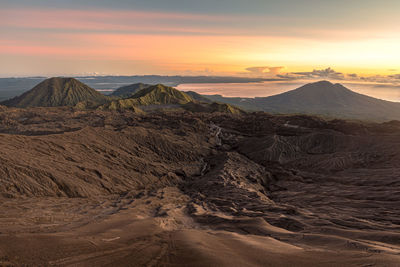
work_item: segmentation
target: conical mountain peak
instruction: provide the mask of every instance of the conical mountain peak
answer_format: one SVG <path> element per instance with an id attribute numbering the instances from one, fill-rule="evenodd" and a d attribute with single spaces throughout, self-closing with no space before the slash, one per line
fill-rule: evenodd
<path id="1" fill-rule="evenodd" d="M 107 101 L 106 97 L 92 88 L 74 78 L 54 77 L 55 78 L 50 78 L 43 81 L 30 90 L 19 96 L 3 102 L 3 105 L 17 107 L 39 107 L 62 106 L 74 106 L 80 102 L 85 101 L 90 101 L 98 103 L 103 103 Z"/>

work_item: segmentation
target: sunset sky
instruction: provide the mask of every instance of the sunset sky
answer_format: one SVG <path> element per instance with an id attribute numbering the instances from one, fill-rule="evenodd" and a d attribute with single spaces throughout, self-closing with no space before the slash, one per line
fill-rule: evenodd
<path id="1" fill-rule="evenodd" d="M 281 1 L 258 0 L 157 0 L 153 1 L 133 0 L 92 0 L 69 1 L 21 0 L 0 0 L 0 76 L 65 75 L 111 74 L 116 75 L 154 74 L 205 75 L 230 75 L 290 78 L 326 75 L 331 78 L 364 79 L 368 82 L 386 82 L 397 83 L 400 77 L 400 0 L 373 1 L 369 0 L 336 1 L 312 0 Z"/>

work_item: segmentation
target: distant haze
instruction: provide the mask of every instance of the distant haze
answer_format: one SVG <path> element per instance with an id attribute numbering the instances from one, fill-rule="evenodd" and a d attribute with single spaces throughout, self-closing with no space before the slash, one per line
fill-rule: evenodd
<path id="1" fill-rule="evenodd" d="M 298 88 L 299 87 L 311 81 L 295 80 L 297 81 L 272 81 L 252 83 L 206 83 L 184 84 L 177 85 L 177 89 L 184 91 L 194 91 L 198 93 L 208 95 L 217 94 L 228 97 L 262 97 L 274 95 Z M 337 82 L 342 84 L 353 91 L 380 99 L 397 102 L 400 102 L 400 86 L 389 84 L 367 83 L 360 83 L 341 81 L 331 81 L 333 82 Z"/>

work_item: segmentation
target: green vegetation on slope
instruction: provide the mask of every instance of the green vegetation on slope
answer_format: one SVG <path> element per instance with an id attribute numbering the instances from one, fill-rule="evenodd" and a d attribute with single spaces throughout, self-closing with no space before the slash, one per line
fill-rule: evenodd
<path id="1" fill-rule="evenodd" d="M 191 97 L 184 93 L 174 88 L 159 84 L 157 85 L 151 86 L 141 90 L 136 93 L 129 98 L 124 99 L 114 100 L 102 106 L 101 109 L 119 110 L 122 109 L 132 109 L 138 106 L 161 105 L 178 105 L 185 104 L 194 100 Z"/>
<path id="2" fill-rule="evenodd" d="M 170 87 L 160 84 L 143 89 L 139 91 L 132 96 L 132 99 L 139 105 L 145 105 L 168 104 L 185 104 L 194 100 L 188 95 L 174 88 Z"/>
<path id="3" fill-rule="evenodd" d="M 126 98 L 131 96 L 137 92 L 141 90 L 149 87 L 153 85 L 151 85 L 142 83 L 134 83 L 136 84 L 126 85 L 128 86 L 123 86 L 115 90 L 110 96 L 114 96 L 122 98 Z"/>
<path id="4" fill-rule="evenodd" d="M 210 104 L 211 111 L 213 112 L 217 112 L 235 114 L 242 114 L 246 113 L 242 110 L 232 105 L 224 103 L 220 103 L 214 102 Z"/>
<path id="5" fill-rule="evenodd" d="M 191 97 L 195 100 L 201 102 L 208 103 L 212 103 L 213 101 L 206 97 L 200 94 L 193 91 L 186 91 L 185 93 Z"/>
<path id="6" fill-rule="evenodd" d="M 145 112 L 141 109 L 130 100 L 132 99 L 124 99 L 122 100 L 115 100 L 108 103 L 99 107 L 98 109 L 103 110 L 125 110 L 127 109 L 132 110 L 136 113 L 141 114 Z"/>
<path id="7" fill-rule="evenodd" d="M 75 106 L 77 104 L 84 101 L 89 101 L 98 105 L 106 103 L 108 98 L 85 84 L 73 78 L 51 78 L 43 81 L 29 91 L 19 96 L 1 103 L 1 104 L 12 107 L 19 107 L 23 108 L 30 107 Z"/>
<path id="8" fill-rule="evenodd" d="M 143 112 L 142 109 L 146 110 L 150 110 L 166 108 L 170 110 L 174 108 L 186 110 L 192 112 L 208 112 L 212 113 L 217 112 L 235 114 L 242 114 L 245 112 L 240 109 L 231 105 L 223 103 L 212 103 L 207 99 L 208 104 L 203 101 L 197 101 L 197 99 L 201 99 L 198 94 L 193 92 L 195 97 L 193 98 L 187 94 L 178 90 L 177 89 L 160 84 L 152 86 L 143 89 L 128 98 L 114 100 L 98 108 L 100 109 L 107 110 L 118 110 L 131 109 L 139 113 Z"/>

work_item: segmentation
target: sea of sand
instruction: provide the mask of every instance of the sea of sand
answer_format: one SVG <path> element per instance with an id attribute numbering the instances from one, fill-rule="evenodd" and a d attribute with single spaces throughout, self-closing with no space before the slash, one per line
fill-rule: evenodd
<path id="1" fill-rule="evenodd" d="M 370 124 L 337 120 L 329 121 L 307 116 L 274 116 L 259 113 L 242 115 L 165 112 L 139 115 L 132 112 L 80 111 L 69 108 L 46 108 L 16 109 L 1 107 L 0 115 L 0 265 L 11 266 L 400 266 L 400 127 L 399 123 Z"/>

